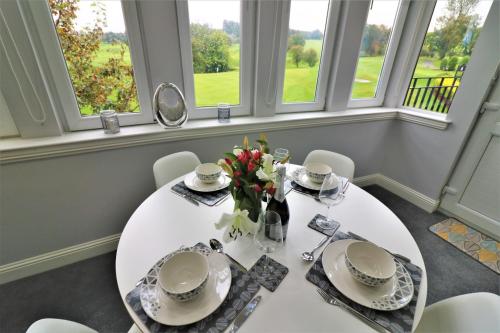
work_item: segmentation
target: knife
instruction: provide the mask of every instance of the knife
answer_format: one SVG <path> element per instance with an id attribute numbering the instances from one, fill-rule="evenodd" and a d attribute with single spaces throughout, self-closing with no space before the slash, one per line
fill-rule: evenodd
<path id="1" fill-rule="evenodd" d="M 236 332 L 242 325 L 250 315 L 255 309 L 259 303 L 261 299 L 261 296 L 257 296 L 248 303 L 243 310 L 239 313 L 234 321 L 232 326 L 229 332 L 232 333 Z"/>

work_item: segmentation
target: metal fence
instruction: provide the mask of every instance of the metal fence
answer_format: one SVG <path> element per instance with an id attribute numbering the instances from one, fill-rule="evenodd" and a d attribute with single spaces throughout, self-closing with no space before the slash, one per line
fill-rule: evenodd
<path id="1" fill-rule="evenodd" d="M 457 75 L 456 76 L 434 77 L 413 77 L 408 88 L 403 105 L 410 107 L 442 113 L 448 113 L 449 108 L 461 81 L 461 76 Z"/>

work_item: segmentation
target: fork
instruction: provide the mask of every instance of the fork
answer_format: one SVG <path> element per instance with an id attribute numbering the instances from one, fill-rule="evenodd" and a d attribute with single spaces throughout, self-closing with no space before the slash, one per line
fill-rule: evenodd
<path id="1" fill-rule="evenodd" d="M 354 309 L 346 304 L 335 297 L 329 294 L 325 291 L 317 287 L 317 291 L 323 298 L 328 304 L 340 307 L 342 309 L 352 314 L 361 320 L 374 329 L 379 332 L 387 332 L 387 329 L 375 321 L 369 318 L 360 312 Z"/>

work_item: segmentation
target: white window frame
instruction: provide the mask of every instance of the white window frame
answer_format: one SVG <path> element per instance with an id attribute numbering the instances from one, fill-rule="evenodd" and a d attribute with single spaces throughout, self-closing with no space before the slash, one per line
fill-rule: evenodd
<path id="1" fill-rule="evenodd" d="M 277 86 L 276 113 L 304 112 L 305 111 L 321 111 L 325 110 L 326 95 L 332 61 L 338 15 L 339 14 L 341 2 L 333 0 L 329 1 L 328 9 L 321 53 L 320 58 L 319 70 L 316 84 L 315 101 L 309 102 L 283 103 L 283 94 L 285 75 L 289 24 L 290 16 L 291 0 L 287 0 L 283 2 L 282 13 L 282 23 L 280 31 L 279 55 L 277 69 Z"/>
<path id="2" fill-rule="evenodd" d="M 354 73 L 351 89 L 349 96 L 348 108 L 356 108 L 380 106 L 384 103 L 385 95 L 391 73 L 404 26 L 407 16 L 410 2 L 407 0 L 400 0 L 398 4 L 395 20 L 393 25 L 382 68 L 380 72 L 374 97 L 370 98 L 352 99 L 352 91 L 354 86 L 357 69 L 359 62 L 359 50 L 358 53 L 358 59 Z M 366 27 L 367 22 L 366 20 L 363 27 Z M 359 48 L 360 50 L 362 41 L 361 39 Z M 366 18 L 368 19 L 369 12 Z"/>
<path id="3" fill-rule="evenodd" d="M 49 6 L 47 1 L 30 1 L 25 3 L 34 15 L 34 19 L 43 50 L 53 86 L 57 92 L 55 97 L 63 107 L 59 112 L 65 120 L 69 130 L 81 130 L 101 128 L 102 124 L 98 115 L 90 116 L 81 116 L 71 79 L 68 72 L 66 63 L 54 25 Z M 126 27 L 137 92 L 140 112 L 134 113 L 118 113 L 119 121 L 121 126 L 149 123 L 153 122 L 152 104 L 149 83 L 144 50 L 141 38 L 141 32 L 136 1 L 122 1 L 123 15 Z"/>
<path id="4" fill-rule="evenodd" d="M 231 116 L 251 115 L 251 98 L 253 95 L 253 77 L 252 73 L 253 63 L 253 55 L 254 33 L 253 33 L 255 10 L 254 1 L 240 0 L 240 77 L 239 81 L 240 105 L 231 105 Z M 194 73 L 193 69 L 189 11 L 188 6 L 188 0 L 176 0 L 178 22 L 184 89 L 184 93 L 189 114 L 190 119 L 211 118 L 217 118 L 217 106 L 201 107 L 196 106 L 194 82 Z M 219 101 L 223 103 L 226 101 Z"/>

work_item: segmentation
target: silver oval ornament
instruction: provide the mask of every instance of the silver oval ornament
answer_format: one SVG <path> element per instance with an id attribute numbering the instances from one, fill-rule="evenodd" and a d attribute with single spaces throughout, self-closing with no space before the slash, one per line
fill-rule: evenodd
<path id="1" fill-rule="evenodd" d="M 188 119 L 188 114 L 184 97 L 179 88 L 174 83 L 161 83 L 156 89 L 153 100 L 153 106 L 155 117 L 159 124 L 164 128 L 174 128 L 179 127 Z"/>

